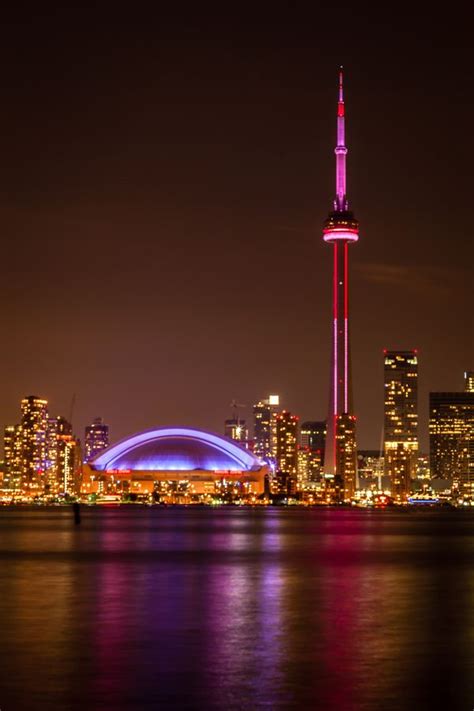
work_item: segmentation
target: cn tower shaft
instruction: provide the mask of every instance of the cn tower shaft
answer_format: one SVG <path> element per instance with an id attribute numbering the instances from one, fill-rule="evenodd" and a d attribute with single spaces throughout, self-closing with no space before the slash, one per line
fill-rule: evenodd
<path id="1" fill-rule="evenodd" d="M 349 305 L 348 298 L 348 241 L 343 240 L 334 242 L 333 247 L 334 252 L 333 273 L 333 347 L 332 378 L 332 415 L 336 416 L 345 413 L 349 413 L 352 405 L 352 397 L 349 367 L 349 322 L 348 309 Z"/>

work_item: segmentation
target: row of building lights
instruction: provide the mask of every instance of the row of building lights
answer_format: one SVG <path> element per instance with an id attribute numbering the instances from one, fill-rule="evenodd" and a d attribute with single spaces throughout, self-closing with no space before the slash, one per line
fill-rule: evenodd
<path id="1" fill-rule="evenodd" d="M 342 468 L 352 474 L 340 484 L 325 472 L 326 421 L 306 421 L 300 425 L 298 417 L 280 406 L 280 398 L 275 394 L 259 401 L 253 407 L 253 438 L 249 438 L 246 422 L 237 415 L 225 421 L 225 435 L 249 449 L 269 466 L 268 494 L 291 497 L 307 491 L 325 501 L 350 500 L 359 497 L 361 492 L 391 495 L 394 500 L 404 502 L 422 483 L 425 488 L 429 480 L 472 499 L 474 495 L 474 373 L 465 373 L 465 389 L 461 392 L 430 392 L 430 459 L 420 455 L 418 436 L 418 359 L 416 351 L 385 351 L 384 356 L 384 432 L 383 451 L 361 451 L 355 454 L 354 415 L 341 416 L 337 432 L 338 457 L 348 457 Z M 71 424 L 63 417 L 50 417 L 48 409 L 48 401 L 34 396 L 22 399 L 20 423 L 5 427 L 2 489 L 29 496 L 74 496 L 79 492 L 82 466 L 107 447 L 109 442 L 109 427 L 99 418 L 85 428 L 84 451 L 80 441 L 73 433 Z M 357 455 L 357 468 L 353 473 L 350 464 L 353 459 Z"/>
<path id="2" fill-rule="evenodd" d="M 323 490 L 332 499 L 351 500 L 362 490 L 384 491 L 399 502 L 406 501 L 412 492 L 427 485 L 427 480 L 431 478 L 437 487 L 457 491 L 470 498 L 474 497 L 474 372 L 465 373 L 465 391 L 448 393 L 430 392 L 430 459 L 419 453 L 418 418 L 418 351 L 385 351 L 384 352 L 384 430 L 382 451 L 355 451 L 354 415 L 340 416 L 337 431 L 337 457 L 347 459 L 339 466 L 346 474 L 341 491 L 337 491 L 337 482 L 325 473 L 324 460 L 326 441 L 326 421 L 303 422 L 299 428 L 298 417 L 285 410 L 280 410 L 279 396 L 274 395 L 257 402 L 253 408 L 254 437 L 250 440 L 246 422 L 237 416 L 225 421 L 225 435 L 251 449 L 260 458 L 270 464 L 273 474 L 271 485 L 273 493 L 292 495 L 298 491 Z M 353 470 L 354 453 L 357 457 L 356 471 Z"/>
<path id="3" fill-rule="evenodd" d="M 98 417 L 85 429 L 84 450 L 79 438 L 74 435 L 72 425 L 66 418 L 60 416 L 54 417 L 50 416 L 47 400 L 32 395 L 24 398 L 21 402 L 21 409 L 20 423 L 6 427 L 4 433 L 4 457 L 2 471 L 2 489 L 33 497 L 38 495 L 57 496 L 74 496 L 78 491 L 83 461 L 88 461 L 109 445 L 109 427 Z"/>

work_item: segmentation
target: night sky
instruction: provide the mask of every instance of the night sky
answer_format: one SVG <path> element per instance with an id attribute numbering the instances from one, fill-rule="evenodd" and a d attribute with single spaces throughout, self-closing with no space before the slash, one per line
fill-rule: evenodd
<path id="1" fill-rule="evenodd" d="M 451 15 L 416 16 L 416 7 L 388 4 L 387 17 L 358 10 L 313 10 L 311 16 L 289 6 L 284 10 L 187 14 L 141 14 L 131 5 L 125 13 L 77 9 L 45 10 L 23 17 L 3 18 L 1 42 L 0 180 L 2 253 L 0 283 L 2 323 L 0 425 L 18 422 L 20 398 L 31 393 L 48 398 L 52 414 L 68 414 L 75 393 L 74 426 L 79 437 L 89 420 L 101 414 L 111 427 L 112 439 L 154 425 L 183 424 L 221 431 L 232 399 L 248 405 L 272 392 L 280 393 L 284 407 L 306 419 L 324 419 L 327 409 L 330 351 L 331 249 L 322 242 L 322 224 L 333 202 L 337 66 L 345 65 L 349 201 L 360 222 L 360 242 L 350 248 L 353 378 L 360 448 L 378 448 L 381 439 L 383 404 L 383 348 L 419 348 L 421 439 L 426 448 L 428 390 L 461 390 L 464 369 L 474 369 L 472 246 L 474 93 L 470 22 L 455 5 Z"/>

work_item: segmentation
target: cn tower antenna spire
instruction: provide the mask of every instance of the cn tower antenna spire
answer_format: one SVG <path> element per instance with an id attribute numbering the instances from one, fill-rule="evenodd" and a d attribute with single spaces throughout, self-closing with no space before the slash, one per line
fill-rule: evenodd
<path id="1" fill-rule="evenodd" d="M 348 208 L 348 203 L 346 195 L 346 162 L 347 148 L 345 144 L 345 118 L 344 91 L 343 82 L 344 78 L 342 64 L 339 69 L 339 90 L 337 120 L 337 144 L 335 149 L 336 159 L 336 198 L 334 202 L 334 207 L 336 211 L 346 211 Z"/>

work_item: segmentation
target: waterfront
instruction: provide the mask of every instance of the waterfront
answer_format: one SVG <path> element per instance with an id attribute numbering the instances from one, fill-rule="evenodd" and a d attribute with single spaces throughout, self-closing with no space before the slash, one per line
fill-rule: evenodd
<path id="1" fill-rule="evenodd" d="M 0 615 L 2 622 L 1 709 L 8 709 L 254 709 L 351 709 L 472 708 L 474 699 L 474 516 L 470 511 L 315 509 L 263 508 L 174 508 L 129 506 L 113 508 L 83 507 L 81 526 L 75 526 L 69 508 L 3 508 L 0 512 Z"/>

